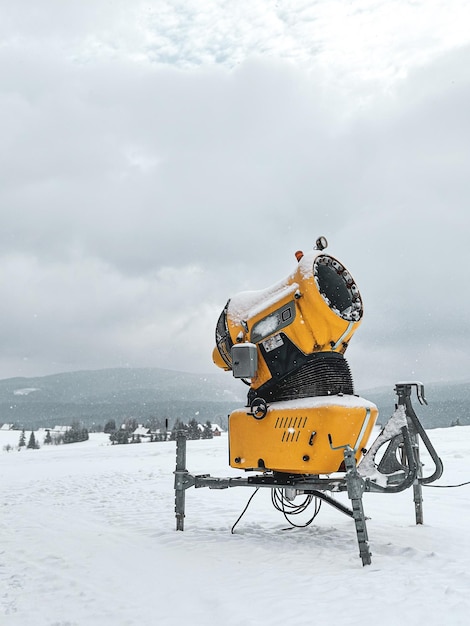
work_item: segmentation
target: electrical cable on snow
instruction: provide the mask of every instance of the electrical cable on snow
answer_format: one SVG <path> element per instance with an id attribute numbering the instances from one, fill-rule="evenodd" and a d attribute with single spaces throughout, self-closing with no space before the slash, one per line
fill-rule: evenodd
<path id="1" fill-rule="evenodd" d="M 428 487 L 439 488 L 453 488 L 465 486 L 470 484 L 470 481 L 469 481 L 458 484 L 452 485 L 439 485 L 423 484 L 422 486 Z"/>
<path id="2" fill-rule="evenodd" d="M 283 496 L 282 489 L 272 489 L 271 493 L 271 497 L 274 508 L 279 511 L 282 512 L 286 520 L 292 527 L 299 528 L 304 528 L 310 525 L 320 512 L 322 501 L 312 495 L 307 495 L 304 501 L 299 504 L 295 504 Z M 314 511 L 313 515 L 308 521 L 303 524 L 296 524 L 288 517 L 291 516 L 301 514 L 309 507 L 313 500 L 315 500 Z M 235 527 L 236 527 L 246 512 L 252 500 L 260 488 L 257 487 L 249 499 L 241 514 L 231 528 L 231 534 L 234 534 Z M 285 530 L 289 530 L 292 528 L 287 528 Z"/>
<path id="3" fill-rule="evenodd" d="M 310 525 L 319 513 L 321 507 L 322 501 L 312 495 L 307 495 L 304 501 L 300 504 L 295 504 L 287 499 L 283 494 L 281 489 L 273 489 L 271 493 L 271 497 L 274 508 L 279 511 L 282 512 L 286 520 L 292 527 L 299 528 L 304 528 Z M 288 516 L 297 515 L 305 511 L 315 498 L 315 503 L 314 514 L 308 521 L 303 524 L 295 524 Z M 288 528 L 284 530 L 291 530 Z"/>
<path id="4" fill-rule="evenodd" d="M 234 534 L 234 529 L 241 519 L 246 512 L 252 500 L 256 494 L 259 490 L 258 486 L 256 489 L 250 497 L 244 509 L 236 521 L 233 525 L 231 529 L 231 534 Z"/>

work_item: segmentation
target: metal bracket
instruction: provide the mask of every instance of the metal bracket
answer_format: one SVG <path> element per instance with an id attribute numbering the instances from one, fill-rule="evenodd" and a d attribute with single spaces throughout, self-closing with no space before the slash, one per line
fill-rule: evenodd
<path id="1" fill-rule="evenodd" d="M 424 392 L 424 386 L 422 382 L 416 381 L 411 381 L 407 382 L 400 382 L 396 383 L 395 388 L 395 392 L 397 393 L 399 400 L 400 405 L 400 398 L 410 398 L 411 394 L 411 388 L 415 387 L 418 400 L 421 405 L 427 405 L 428 403 L 425 397 Z"/>
<path id="2" fill-rule="evenodd" d="M 424 397 L 424 387 L 422 383 L 416 382 L 403 382 L 396 384 L 395 388 L 398 398 L 398 405 L 404 406 L 406 416 L 413 445 L 419 452 L 419 446 L 418 435 L 422 441 L 429 453 L 434 463 L 435 467 L 434 471 L 430 476 L 423 477 L 422 473 L 418 478 L 420 484 L 427 484 L 440 478 L 443 472 L 443 464 L 413 408 L 411 401 L 411 388 L 416 387 L 418 399 L 422 405 L 428 403 Z M 419 461 L 419 457 L 417 458 L 418 467 L 422 467 Z"/>

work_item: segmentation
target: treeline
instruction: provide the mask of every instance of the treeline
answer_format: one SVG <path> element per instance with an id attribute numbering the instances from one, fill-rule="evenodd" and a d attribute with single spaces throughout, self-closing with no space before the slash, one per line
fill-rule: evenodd
<path id="1" fill-rule="evenodd" d="M 115 418 L 108 420 L 104 426 L 100 426 L 89 431 L 82 423 L 75 421 L 68 427 L 62 427 L 64 430 L 45 429 L 45 435 L 41 443 L 37 433 L 32 430 L 27 441 L 24 427 L 20 433 L 17 449 L 38 449 L 43 445 L 61 445 L 89 440 L 89 432 L 102 432 L 107 433 L 112 444 L 120 444 L 139 443 L 143 441 L 156 442 L 175 441 L 178 430 L 185 432 L 186 438 L 191 440 L 204 439 L 212 439 L 214 435 L 212 423 L 208 419 L 203 425 L 194 418 L 187 423 L 177 418 L 170 431 L 168 425 L 168 419 L 164 419 L 153 417 L 143 425 L 138 423 L 137 418 L 128 418 L 121 424 L 117 425 Z M 3 447 L 6 452 L 15 448 L 10 443 Z"/>
<path id="2" fill-rule="evenodd" d="M 73 422 L 70 427 L 62 432 L 56 432 L 52 429 L 45 429 L 45 434 L 42 445 L 57 445 L 73 443 L 89 440 L 89 430 L 77 422 Z M 32 430 L 27 442 L 25 429 L 22 429 L 19 436 L 19 440 L 17 446 L 17 450 L 28 449 L 38 449 L 42 446 L 38 439 L 38 435 Z M 3 449 L 7 452 L 15 448 L 10 444 L 6 444 Z"/>
<path id="3" fill-rule="evenodd" d="M 142 443 L 142 441 L 155 442 L 175 441 L 178 430 L 182 430 L 186 433 L 186 437 L 193 440 L 200 439 L 213 439 L 212 423 L 208 419 L 203 426 L 194 418 L 187 423 L 177 419 L 171 430 L 168 430 L 168 421 L 155 418 L 149 421 L 144 425 L 139 426 L 136 421 L 132 418 L 127 420 L 117 428 L 115 420 L 109 420 L 105 425 L 104 432 L 109 433 L 111 444 L 123 444 Z"/>
<path id="4" fill-rule="evenodd" d="M 187 439 L 193 440 L 202 439 L 213 439 L 212 423 L 208 419 L 204 425 L 199 424 L 196 419 L 191 419 L 187 424 L 180 420 L 177 420 L 171 432 L 170 437 L 171 440 L 175 440 L 178 431 L 184 431 Z"/>

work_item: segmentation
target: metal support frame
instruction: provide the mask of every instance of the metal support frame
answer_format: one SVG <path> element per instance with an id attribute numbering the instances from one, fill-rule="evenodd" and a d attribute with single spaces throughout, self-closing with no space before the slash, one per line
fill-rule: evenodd
<path id="1" fill-rule="evenodd" d="M 404 405 L 407 418 L 408 428 L 414 461 L 416 466 L 416 475 L 413 484 L 413 499 L 415 510 L 415 518 L 417 526 L 424 524 L 423 506 L 422 485 L 420 481 L 423 477 L 423 465 L 420 459 L 419 442 L 417 431 L 410 416 L 410 409 L 413 411 L 410 400 L 411 392 L 411 385 L 401 385 L 396 387 L 396 391 L 398 396 L 398 405 Z M 423 396 L 417 388 L 418 397 L 422 403 L 426 402 Z M 406 406 L 409 401 L 410 407 Z"/>
<path id="2" fill-rule="evenodd" d="M 365 489 L 365 482 L 358 473 L 353 449 L 347 446 L 344 451 L 344 457 L 346 473 L 346 481 L 348 496 L 352 504 L 353 514 L 359 548 L 359 552 L 363 565 L 367 565 L 371 563 L 371 554 L 369 548 L 367 529 L 362 500 L 362 496 Z"/>
<path id="3" fill-rule="evenodd" d="M 213 477 L 209 475 L 191 475 L 186 468 L 186 435 L 184 431 L 178 431 L 176 435 L 176 455 L 177 459 L 174 484 L 175 492 L 175 506 L 176 530 L 184 531 L 185 505 L 185 490 L 193 486 L 197 488 L 224 489 L 240 486 L 251 487 L 262 487 L 272 489 L 284 488 L 295 489 L 296 495 L 310 494 L 323 500 L 338 510 L 354 519 L 360 555 L 363 565 L 370 564 L 371 560 L 365 516 L 362 501 L 362 495 L 366 489 L 366 483 L 358 473 L 353 450 L 347 445 L 344 450 L 344 457 L 346 472 L 345 476 L 340 478 L 321 478 L 317 476 L 302 476 L 277 473 L 269 473 L 244 477 Z M 325 491 L 332 492 L 347 492 L 351 503 L 351 510 L 325 493 Z"/>
<path id="4" fill-rule="evenodd" d="M 213 477 L 207 474 L 201 475 L 191 475 L 186 467 L 186 432 L 180 429 L 176 435 L 176 467 L 174 475 L 176 530 L 184 531 L 185 505 L 185 492 L 189 487 L 216 489 L 225 489 L 239 486 L 250 487 L 261 487 L 273 489 L 288 489 L 296 495 L 309 494 L 319 498 L 354 520 L 360 556 L 363 566 L 372 563 L 362 497 L 364 492 L 387 493 L 396 493 L 413 486 L 413 497 L 415 510 L 416 524 L 423 524 L 422 485 L 432 482 L 442 475 L 443 465 L 413 409 L 411 402 L 411 390 L 415 386 L 420 404 L 426 404 L 422 383 L 409 382 L 397 384 L 395 388 L 398 398 L 397 407 L 403 406 L 407 425 L 402 427 L 399 433 L 384 442 L 389 444 L 377 469 L 387 480 L 386 486 L 379 485 L 370 478 L 361 475 L 356 464 L 355 453 L 350 445 L 343 446 L 345 474 L 337 477 L 322 477 L 315 475 L 307 475 L 287 474 L 269 471 L 244 477 Z M 435 470 L 430 476 L 424 477 L 419 452 L 419 438 L 423 441 L 435 465 Z M 326 493 L 346 492 L 351 503 L 351 509 L 336 500 Z M 397 454 L 401 459 L 401 463 L 397 458 Z"/>
<path id="5" fill-rule="evenodd" d="M 424 524 L 423 507 L 422 485 L 430 483 L 440 478 L 443 472 L 443 463 L 437 454 L 428 437 L 426 432 L 416 414 L 412 406 L 411 397 L 412 387 L 416 388 L 418 400 L 421 405 L 427 404 L 424 394 L 424 386 L 418 382 L 408 382 L 404 383 L 397 383 L 395 387 L 395 391 L 398 397 L 397 405 L 404 407 L 414 460 L 416 467 L 416 474 L 413 484 L 413 498 L 415 509 L 415 513 L 416 525 Z M 423 474 L 423 465 L 420 459 L 420 455 L 419 440 L 420 438 L 428 451 L 434 463 L 435 468 L 432 474 L 425 477 Z"/>
<path id="6" fill-rule="evenodd" d="M 184 431 L 178 431 L 176 441 L 176 469 L 174 473 L 175 475 L 175 504 L 176 526 L 176 530 L 184 531 L 185 503 L 185 491 L 194 484 L 193 479 L 186 468 L 186 437 Z"/>

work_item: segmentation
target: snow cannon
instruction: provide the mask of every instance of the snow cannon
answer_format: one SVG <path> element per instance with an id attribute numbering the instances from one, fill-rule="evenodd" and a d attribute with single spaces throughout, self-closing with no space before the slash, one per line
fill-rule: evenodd
<path id="1" fill-rule="evenodd" d="M 229 300 L 221 313 L 216 326 L 216 346 L 213 353 L 214 363 L 250 385 L 246 407 L 233 411 L 229 418 L 230 466 L 246 470 L 268 470 L 292 474 L 327 474 L 339 471 L 344 465 L 343 447 L 348 444 L 354 451 L 356 462 L 360 460 L 378 415 L 377 407 L 372 403 L 355 395 L 351 373 L 344 354 L 363 317 L 363 304 L 359 290 L 351 274 L 341 262 L 325 252 L 327 241 L 321 236 L 310 253 L 296 252 L 297 266 L 287 278 L 267 289 L 240 293 Z"/>
<path id="2" fill-rule="evenodd" d="M 413 407 L 411 399 L 414 389 L 421 406 L 426 404 L 423 384 L 418 381 L 402 381 L 395 384 L 396 408 L 372 443 L 367 443 L 379 414 L 376 405 L 355 394 L 351 374 L 344 354 L 363 317 L 362 300 L 354 279 L 342 263 L 324 251 L 327 246 L 326 238 L 320 237 L 311 253 L 296 252 L 296 268 L 286 279 L 264 290 L 241 293 L 228 301 L 216 325 L 216 346 L 213 352 L 213 361 L 249 386 L 246 406 L 235 410 L 229 416 L 229 464 L 245 474 L 225 477 L 189 473 L 186 465 L 186 433 L 182 428 L 176 434 L 175 503 L 176 530 L 184 530 L 186 491 L 191 488 L 225 489 L 235 487 L 256 488 L 232 528 L 232 532 L 260 488 L 270 489 L 273 506 L 296 528 L 311 525 L 324 502 L 354 520 L 359 553 L 363 566 L 372 563 L 363 500 L 364 492 L 393 494 L 412 488 L 416 524 L 424 524 L 422 489 L 442 476 L 443 465 Z M 420 456 L 420 442 L 424 445 L 431 460 L 431 469 L 424 472 Z M 350 502 L 350 508 L 330 494 L 346 492 Z M 300 526 L 297 517 L 308 509 L 314 513 Z"/>

